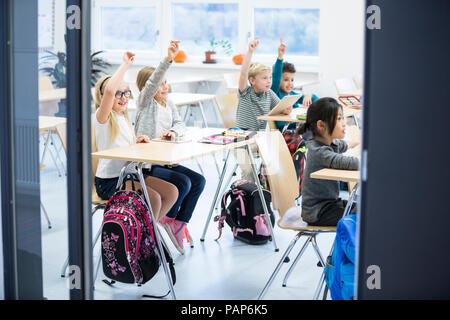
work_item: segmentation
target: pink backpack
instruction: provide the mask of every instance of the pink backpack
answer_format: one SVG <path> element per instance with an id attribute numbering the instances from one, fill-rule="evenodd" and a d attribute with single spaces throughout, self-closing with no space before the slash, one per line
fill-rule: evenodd
<path id="1" fill-rule="evenodd" d="M 129 190 L 120 190 L 115 192 L 105 207 L 102 229 L 101 255 L 102 259 L 103 271 L 106 277 L 114 281 L 111 282 L 105 281 L 107 284 L 111 284 L 115 281 L 126 283 L 134 283 L 140 285 L 145 283 L 153 277 L 159 269 L 160 259 L 156 248 L 155 227 L 150 212 L 146 203 L 137 192 Z M 175 284 L 175 271 L 173 267 L 173 261 L 163 245 L 166 258 L 169 265 L 173 281 Z"/>

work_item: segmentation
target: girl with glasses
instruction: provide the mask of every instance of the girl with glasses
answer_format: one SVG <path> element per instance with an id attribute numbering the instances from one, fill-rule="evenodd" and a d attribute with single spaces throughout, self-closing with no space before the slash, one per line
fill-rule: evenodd
<path id="1" fill-rule="evenodd" d="M 141 135 L 136 138 L 127 111 L 128 100 L 131 96 L 131 92 L 127 84 L 122 81 L 125 73 L 134 61 L 134 54 L 130 52 L 126 52 L 123 57 L 123 62 L 115 73 L 111 76 L 104 76 L 97 83 L 95 89 L 95 102 L 96 112 L 93 120 L 94 124 L 96 139 L 96 144 L 99 151 L 109 149 L 125 146 L 136 143 L 147 143 L 150 141 L 147 135 Z M 177 200 L 178 196 L 178 190 L 174 185 L 158 178 L 145 176 L 145 180 L 154 216 L 157 222 L 167 213 Z M 95 179 L 95 184 L 98 196 L 104 200 L 108 200 L 114 194 L 121 170 L 126 162 L 118 160 L 100 159 L 98 163 Z M 130 189 L 130 182 L 127 182 L 127 189 Z M 137 189 L 141 188 L 138 183 Z"/>

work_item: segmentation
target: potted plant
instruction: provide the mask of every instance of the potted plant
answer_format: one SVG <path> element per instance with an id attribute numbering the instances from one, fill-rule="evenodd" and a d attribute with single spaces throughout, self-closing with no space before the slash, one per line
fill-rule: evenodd
<path id="1" fill-rule="evenodd" d="M 214 59 L 213 60 L 213 55 L 217 53 L 216 52 L 217 48 L 221 48 L 223 51 L 225 55 L 229 56 L 232 54 L 233 50 L 230 41 L 226 40 L 217 40 L 213 37 L 214 38 L 211 38 L 209 43 L 210 47 L 209 47 L 208 51 L 205 52 L 205 59 L 204 63 L 214 63 L 218 62 Z"/>
<path id="2" fill-rule="evenodd" d="M 63 52 L 54 53 L 50 51 L 45 51 L 49 55 L 41 57 L 42 64 L 47 64 L 53 60 L 57 60 L 53 66 L 48 66 L 42 67 L 38 69 L 51 78 L 53 85 L 57 88 L 66 88 L 66 54 Z M 94 87 L 96 83 L 101 76 L 106 73 L 111 66 L 111 64 L 97 56 L 104 51 L 96 51 L 91 56 L 91 86 Z"/>

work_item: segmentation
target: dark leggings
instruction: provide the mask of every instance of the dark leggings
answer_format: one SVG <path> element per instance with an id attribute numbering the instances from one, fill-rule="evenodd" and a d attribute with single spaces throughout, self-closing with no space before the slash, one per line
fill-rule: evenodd
<path id="1" fill-rule="evenodd" d="M 331 201 L 324 206 L 319 213 L 319 220 L 313 223 L 310 223 L 310 225 L 319 226 L 336 226 L 338 222 L 342 217 L 344 213 L 345 208 L 347 204 L 347 201 L 340 198 L 334 201 Z M 350 210 L 350 213 L 356 213 L 356 202 L 354 202 Z"/>

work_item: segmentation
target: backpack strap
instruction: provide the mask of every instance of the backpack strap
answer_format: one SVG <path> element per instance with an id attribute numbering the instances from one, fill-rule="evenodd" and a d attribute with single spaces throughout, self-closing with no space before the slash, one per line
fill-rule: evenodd
<path id="1" fill-rule="evenodd" d="M 214 240 L 216 241 L 221 237 L 222 233 L 222 229 L 224 226 L 224 222 L 226 219 L 227 215 L 227 211 L 226 205 L 227 201 L 231 194 L 231 190 L 229 190 L 223 195 L 221 203 L 221 212 L 220 216 L 215 216 L 214 218 L 214 222 L 218 222 L 218 226 L 219 234 L 217 238 Z"/>

